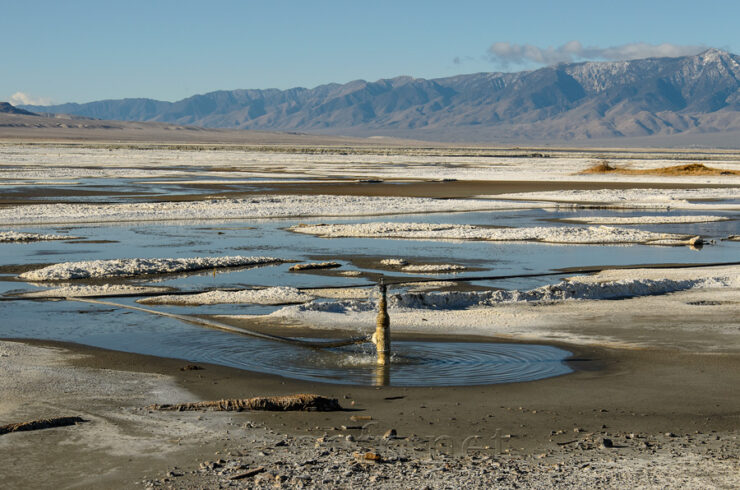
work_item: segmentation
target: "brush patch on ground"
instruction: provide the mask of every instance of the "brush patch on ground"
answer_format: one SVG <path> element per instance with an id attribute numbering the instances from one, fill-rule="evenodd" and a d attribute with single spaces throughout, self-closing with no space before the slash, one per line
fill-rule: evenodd
<path id="1" fill-rule="evenodd" d="M 29 271 L 19 275 L 20 279 L 32 281 L 60 281 L 74 279 L 91 279 L 117 277 L 133 277 L 142 275 L 175 273 L 222 268 L 253 266 L 284 263 L 284 259 L 269 257 L 226 256 L 226 257 L 168 258 L 138 258 L 68 262 L 57 264 L 40 269 Z"/>

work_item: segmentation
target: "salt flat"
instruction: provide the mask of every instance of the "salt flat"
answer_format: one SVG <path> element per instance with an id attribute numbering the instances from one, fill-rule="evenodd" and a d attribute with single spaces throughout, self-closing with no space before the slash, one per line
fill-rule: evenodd
<path id="1" fill-rule="evenodd" d="M 481 460 L 449 456 L 449 476 L 431 476 L 424 481 L 465 483 L 473 473 L 481 482 L 526 472 L 528 486 L 543 484 L 554 464 L 573 485 L 594 485 L 603 478 L 633 487 L 645 474 L 666 485 L 678 482 L 698 486 L 737 484 L 737 366 L 740 353 L 738 242 L 728 238 L 740 234 L 740 178 L 735 175 L 611 175 L 582 173 L 604 158 L 626 169 L 655 169 L 700 161 L 707 166 L 736 171 L 740 164 L 738 153 L 705 151 L 509 149 L 384 146 L 255 147 L 179 145 L 173 144 L 0 144 L 0 236 L 11 237 L 0 244 L 0 338 L 50 340 L 66 344 L 0 345 L 0 365 L 14 376 L 0 407 L 0 419 L 10 422 L 71 412 L 86 415 L 90 423 L 64 429 L 2 436 L 0 447 L 15 447 L 10 481 L 44 483 L 41 463 L 70 485 L 86 472 L 91 483 L 133 484 L 128 473 L 115 470 L 127 459 L 137 480 L 197 487 L 228 483 L 236 468 L 261 465 L 298 483 L 304 473 L 338 482 L 360 448 L 381 452 L 385 463 L 365 470 L 394 478 L 431 471 L 418 456 L 429 441 L 499 429 L 509 436 L 502 451 Z M 381 424 L 359 443 L 348 414 L 203 414 L 177 418 L 148 414 L 140 407 L 160 401 L 187 401 L 313 390 L 335 398 Z M 537 358 L 539 363 L 564 365 L 570 374 L 524 382 L 482 386 L 407 387 L 398 376 L 414 376 L 418 386 L 428 374 L 500 365 L 478 353 L 504 340 L 519 348 L 542 346 L 570 353 L 569 360 Z M 180 319 L 217 319 L 238 329 L 305 338 L 341 338 L 372 333 L 377 316 L 377 280 L 387 280 L 391 332 L 402 357 L 384 374 L 376 371 L 370 351 L 319 352 L 204 328 Z M 334 269 L 290 272 L 291 263 L 336 262 Z M 198 467 L 217 450 L 225 468 Z M 139 301 L 155 312 L 180 314 L 179 319 L 129 309 Z M 390 428 L 397 429 L 409 448 L 381 437 Z M 106 304 L 66 302 L 63 298 L 107 297 Z M 504 364 L 514 371 L 527 363 L 513 355 Z M 91 476 L 90 453 L 106 476 Z M 433 345 L 440 359 L 426 358 L 422 346 Z M 136 452 L 168 454 L 169 463 Z M 593 466 L 594 479 L 582 476 L 585 463 Z M 180 371 L 193 363 L 206 369 Z"/>

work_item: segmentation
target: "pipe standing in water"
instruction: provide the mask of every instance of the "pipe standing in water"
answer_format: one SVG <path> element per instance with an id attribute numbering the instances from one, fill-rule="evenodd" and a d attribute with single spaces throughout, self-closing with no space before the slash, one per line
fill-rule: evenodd
<path id="1" fill-rule="evenodd" d="M 391 350 L 390 343 L 390 321 L 387 309 L 387 287 L 381 277 L 379 284 L 380 299 L 378 306 L 378 314 L 376 322 L 376 330 L 372 340 L 376 347 L 377 355 L 377 361 L 378 365 L 385 365 L 390 363 Z"/>

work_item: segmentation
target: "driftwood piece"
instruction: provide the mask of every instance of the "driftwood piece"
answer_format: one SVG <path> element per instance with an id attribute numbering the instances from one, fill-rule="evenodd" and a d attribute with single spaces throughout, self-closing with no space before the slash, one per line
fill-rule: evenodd
<path id="1" fill-rule="evenodd" d="M 42 419 L 19 423 L 0 426 L 0 435 L 15 432 L 39 430 L 43 429 L 76 425 L 77 423 L 86 422 L 81 417 L 73 416 L 71 417 L 61 417 Z"/>
<path id="2" fill-rule="evenodd" d="M 230 480 L 238 480 L 246 478 L 249 478 L 254 476 L 265 471 L 265 467 L 259 467 L 245 472 L 240 474 L 235 475 L 230 477 Z"/>
<path id="3" fill-rule="evenodd" d="M 297 264 L 290 267 L 288 271 L 297 271 L 319 269 L 328 269 L 341 267 L 341 264 L 334 262 L 323 262 L 321 263 L 315 263 Z"/>
<path id="4" fill-rule="evenodd" d="M 265 397 L 257 397 L 246 399 L 227 399 L 177 404 L 152 405 L 146 408 L 151 410 L 170 411 L 195 411 L 200 410 L 233 411 L 258 410 L 265 411 L 338 411 L 343 410 L 337 399 L 328 398 L 313 394 L 298 394 L 294 395 Z"/>

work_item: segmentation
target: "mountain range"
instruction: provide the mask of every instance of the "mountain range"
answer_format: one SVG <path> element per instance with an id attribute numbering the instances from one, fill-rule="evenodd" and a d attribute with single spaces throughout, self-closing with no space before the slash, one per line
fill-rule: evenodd
<path id="1" fill-rule="evenodd" d="M 0 102 L 0 114 L 25 115 L 32 115 L 30 116 L 37 115 L 31 112 L 14 106 L 7 102 Z"/>
<path id="2" fill-rule="evenodd" d="M 142 98 L 98 101 L 81 104 L 71 103 L 49 106 L 21 106 L 25 110 L 41 113 L 62 113 L 101 119 L 131 121 L 152 121 L 208 127 L 366 136 L 377 135 L 448 141 L 569 141 L 702 133 L 737 133 L 740 129 L 740 57 L 722 50 L 711 49 L 694 56 L 640 59 L 627 61 L 570 63 L 514 73 L 480 73 L 433 79 L 400 77 L 369 82 L 360 80 L 342 84 L 333 83 L 312 88 L 216 91 L 172 102 Z"/>

